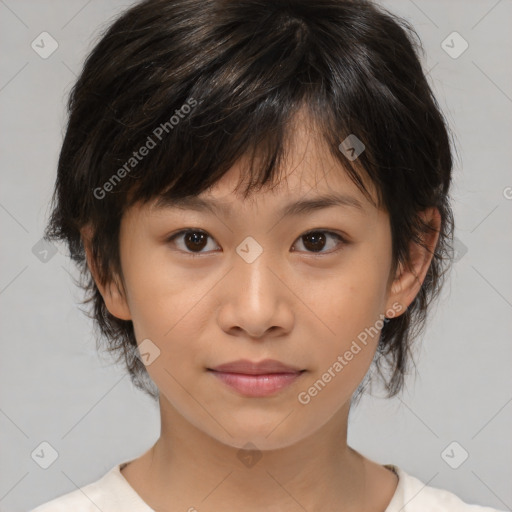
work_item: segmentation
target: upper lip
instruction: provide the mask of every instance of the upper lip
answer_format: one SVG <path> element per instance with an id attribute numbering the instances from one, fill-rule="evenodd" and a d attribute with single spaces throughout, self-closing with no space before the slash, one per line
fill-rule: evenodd
<path id="1" fill-rule="evenodd" d="M 243 359 L 225 363 L 209 369 L 214 371 L 236 373 L 253 375 L 257 375 L 277 373 L 296 373 L 302 371 L 300 368 L 290 365 L 285 364 L 279 361 L 271 359 L 267 359 L 257 362 L 251 362 L 253 361 Z"/>

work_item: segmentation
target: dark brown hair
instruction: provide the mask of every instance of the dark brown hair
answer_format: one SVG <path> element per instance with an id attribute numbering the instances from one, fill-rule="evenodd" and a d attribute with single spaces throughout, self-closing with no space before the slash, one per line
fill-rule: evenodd
<path id="1" fill-rule="evenodd" d="M 60 155 L 51 216 L 44 238 L 66 241 L 72 258 L 81 269 L 81 285 L 86 293 L 84 304 L 92 302 L 92 316 L 109 350 L 125 363 L 134 384 L 157 398 L 143 363 L 136 356 L 136 342 L 132 322 L 119 319 L 110 314 L 87 266 L 80 229 L 89 224 L 92 228 L 91 250 L 102 284 L 118 276 L 123 283 L 119 251 L 119 231 L 122 215 L 131 205 L 164 196 L 172 200 L 201 193 L 216 183 L 240 158 L 250 156 L 251 165 L 247 167 L 245 195 L 275 181 L 295 114 L 303 107 L 338 161 L 361 190 L 369 197 L 365 182 L 370 181 L 378 192 L 378 206 L 389 212 L 392 236 L 393 268 L 407 263 L 409 242 L 421 243 L 429 228 L 417 214 L 428 207 L 438 208 L 442 218 L 438 243 L 422 288 L 406 312 L 384 324 L 373 366 L 384 380 L 390 398 L 401 390 L 411 357 L 411 343 L 423 326 L 429 304 L 438 293 L 450 262 L 453 221 L 449 198 L 452 164 L 449 130 L 420 64 L 420 38 L 407 22 L 369 1 L 321 0 L 146 0 L 131 7 L 109 26 L 87 58 L 68 102 L 69 120 Z M 356 160 L 338 147 L 350 135 L 355 135 L 366 147 Z"/>

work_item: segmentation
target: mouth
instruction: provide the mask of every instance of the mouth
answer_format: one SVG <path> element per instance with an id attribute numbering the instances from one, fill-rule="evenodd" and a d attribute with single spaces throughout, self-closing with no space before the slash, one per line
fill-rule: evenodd
<path id="1" fill-rule="evenodd" d="M 297 366 L 284 363 L 280 361 L 272 359 L 266 359 L 259 362 L 255 362 L 244 359 L 233 361 L 219 365 L 212 368 L 208 368 L 208 370 L 220 372 L 260 376 L 274 374 L 294 374 L 302 372 L 304 370 Z"/>
<path id="2" fill-rule="evenodd" d="M 243 371 L 237 370 L 236 372 L 232 371 L 219 370 L 219 366 L 215 369 L 207 369 L 214 377 L 230 388 L 243 396 L 250 397 L 264 397 L 273 395 L 277 393 L 297 381 L 306 370 L 292 370 L 273 372 L 259 370 L 252 368 L 249 374 L 247 369 Z"/>

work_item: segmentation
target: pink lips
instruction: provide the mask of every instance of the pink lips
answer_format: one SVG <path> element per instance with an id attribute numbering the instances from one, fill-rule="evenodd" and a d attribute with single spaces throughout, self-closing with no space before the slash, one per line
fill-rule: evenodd
<path id="1" fill-rule="evenodd" d="M 240 360 L 220 365 L 208 370 L 216 377 L 245 396 L 258 397 L 262 397 L 271 395 L 291 384 L 305 371 L 293 366 L 286 365 L 276 360 L 267 359 L 256 363 L 246 360 Z"/>

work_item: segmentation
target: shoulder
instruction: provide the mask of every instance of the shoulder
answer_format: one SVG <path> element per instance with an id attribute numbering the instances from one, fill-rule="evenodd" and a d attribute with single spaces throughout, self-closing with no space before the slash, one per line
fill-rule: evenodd
<path id="1" fill-rule="evenodd" d="M 120 464 L 110 469 L 107 473 L 98 480 L 88 484 L 36 507 L 28 512 L 69 512 L 71 509 L 74 512 L 98 512 L 99 509 L 103 512 L 116 512 L 121 509 L 123 512 L 140 511 L 152 511 L 140 499 L 133 489 L 127 483 L 120 471 Z"/>
<path id="2" fill-rule="evenodd" d="M 78 512 L 98 512 L 98 506 L 96 506 L 90 501 L 86 497 L 79 489 L 66 494 L 53 499 L 52 500 L 42 504 L 31 510 L 28 512 L 63 512 L 71 510 L 75 510 Z M 85 486 L 83 490 L 87 490 L 87 486 Z"/>
<path id="3" fill-rule="evenodd" d="M 417 478 L 407 473 L 399 467 L 388 464 L 387 467 L 393 468 L 398 475 L 399 479 L 398 486 L 394 495 L 385 512 L 474 512 L 501 512 L 493 508 L 465 503 L 456 495 L 446 490 L 427 485 Z"/>

